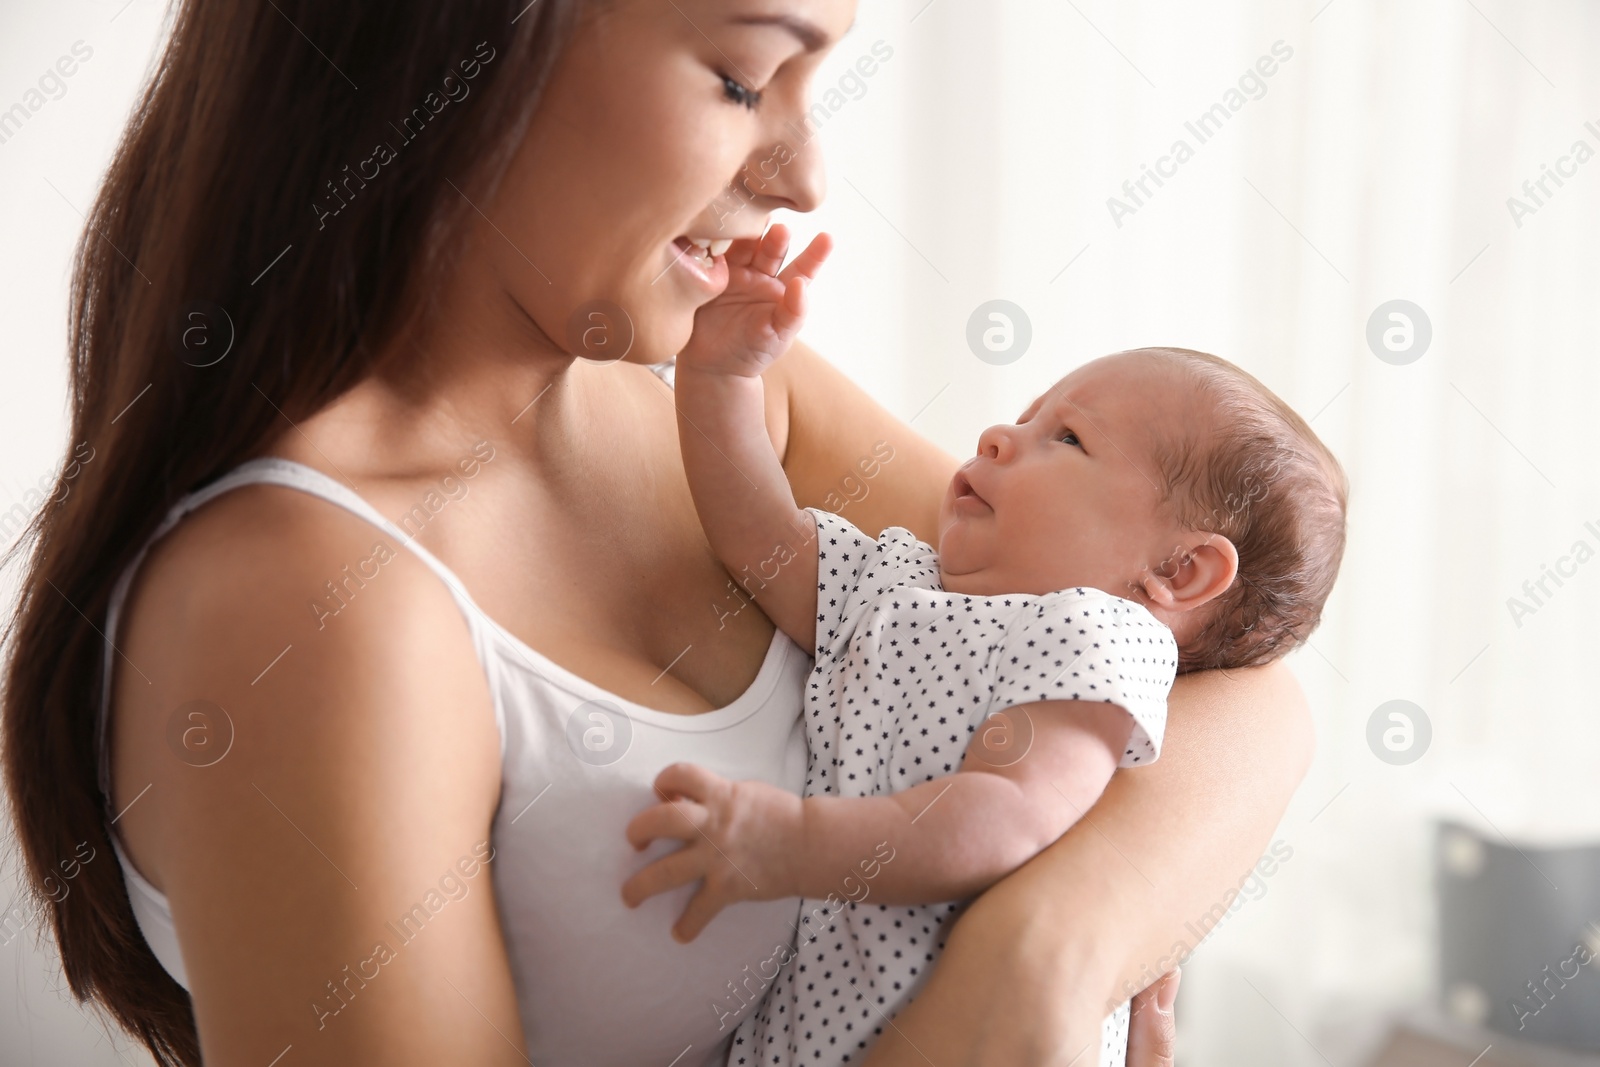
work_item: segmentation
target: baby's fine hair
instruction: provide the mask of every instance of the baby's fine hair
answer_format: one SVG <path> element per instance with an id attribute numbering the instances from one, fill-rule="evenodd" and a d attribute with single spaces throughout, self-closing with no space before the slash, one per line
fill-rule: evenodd
<path id="1" fill-rule="evenodd" d="M 1344 551 L 1348 484 L 1340 464 L 1302 418 L 1253 376 L 1215 355 L 1179 348 L 1145 348 L 1124 354 L 1152 356 L 1185 374 L 1198 397 L 1211 403 L 1211 424 L 1207 430 L 1164 442 L 1156 449 L 1167 501 L 1186 528 L 1225 535 L 1238 552 L 1238 573 L 1230 587 L 1210 605 L 1205 624 L 1180 650 L 1180 671 L 1244 667 L 1270 662 L 1304 642 L 1319 624 L 1323 607 L 1337 576 Z"/>

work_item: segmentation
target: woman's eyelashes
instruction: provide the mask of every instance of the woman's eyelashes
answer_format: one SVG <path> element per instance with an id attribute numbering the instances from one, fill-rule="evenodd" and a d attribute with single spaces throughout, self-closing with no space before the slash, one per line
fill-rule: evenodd
<path id="1" fill-rule="evenodd" d="M 742 105 L 750 110 L 755 110 L 761 101 L 762 95 L 760 91 L 751 89 L 726 74 L 720 74 L 726 98 L 731 102 Z"/>

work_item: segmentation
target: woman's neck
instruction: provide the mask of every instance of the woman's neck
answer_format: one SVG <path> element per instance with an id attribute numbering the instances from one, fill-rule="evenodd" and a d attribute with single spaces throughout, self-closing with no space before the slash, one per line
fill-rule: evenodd
<path id="1" fill-rule="evenodd" d="M 355 480 L 406 477 L 452 465 L 465 445 L 489 439 L 499 451 L 522 457 L 539 468 L 569 459 L 593 446 L 597 403 L 636 367 L 589 365 L 559 348 L 479 261 L 459 262 L 424 322 L 394 338 L 368 377 L 318 413 L 282 435 L 273 450 L 277 454 L 317 456 Z"/>

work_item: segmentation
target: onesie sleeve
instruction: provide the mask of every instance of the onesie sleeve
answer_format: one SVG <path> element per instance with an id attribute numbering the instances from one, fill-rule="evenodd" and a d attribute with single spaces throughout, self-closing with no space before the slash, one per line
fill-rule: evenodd
<path id="1" fill-rule="evenodd" d="M 875 600 L 888 590 L 904 587 L 938 589 L 939 570 L 935 551 L 905 528 L 889 527 L 875 540 L 838 514 L 814 508 L 808 509 L 816 518 L 818 574 L 817 617 L 813 653 L 819 662 L 834 655 L 847 646 L 859 620 Z"/>
<path id="2" fill-rule="evenodd" d="M 1029 604 L 1009 626 L 997 648 L 989 714 L 1023 703 L 1048 700 L 1103 701 L 1121 706 L 1135 723 L 1119 766 L 1131 767 L 1153 762 L 1159 755 L 1166 718 L 1166 700 L 1175 677 L 1178 652 L 1172 632 L 1141 605 L 1100 591 L 1080 588 L 1052 594 Z"/>

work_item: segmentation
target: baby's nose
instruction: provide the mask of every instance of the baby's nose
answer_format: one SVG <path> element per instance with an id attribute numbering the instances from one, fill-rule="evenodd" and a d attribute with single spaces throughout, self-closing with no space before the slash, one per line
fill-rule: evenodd
<path id="1" fill-rule="evenodd" d="M 1011 427 L 1004 425 L 997 425 L 987 428 L 980 436 L 978 447 L 978 454 L 994 460 L 1002 461 L 1010 456 L 1013 445 Z"/>

